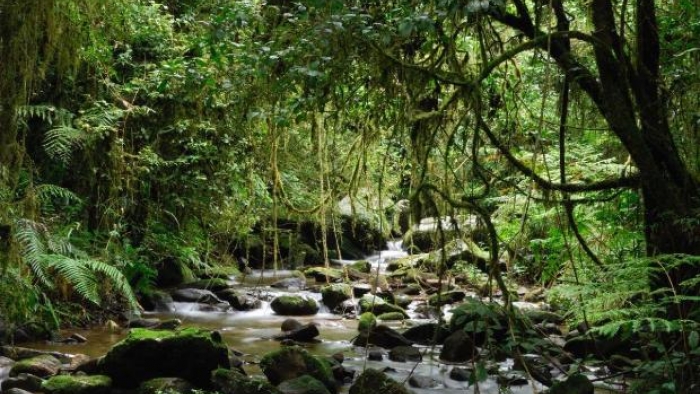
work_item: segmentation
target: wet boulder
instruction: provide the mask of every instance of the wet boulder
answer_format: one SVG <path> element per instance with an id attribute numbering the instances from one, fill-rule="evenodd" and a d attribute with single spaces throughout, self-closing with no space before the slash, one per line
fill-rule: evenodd
<path id="1" fill-rule="evenodd" d="M 350 285 L 346 284 L 332 284 L 321 288 L 322 302 L 331 310 L 335 310 L 342 302 L 351 298 L 352 296 L 352 289 Z"/>
<path id="2" fill-rule="evenodd" d="M 285 394 L 330 394 L 330 391 L 326 388 L 322 382 L 308 375 L 302 375 L 300 377 L 285 381 L 278 386 L 278 390 Z"/>
<path id="3" fill-rule="evenodd" d="M 275 339 L 280 340 L 289 340 L 301 342 L 309 342 L 314 341 L 316 337 L 320 334 L 318 329 L 316 325 L 312 322 L 305 325 L 301 325 L 291 330 L 285 331 L 282 333 L 275 336 Z"/>
<path id="4" fill-rule="evenodd" d="M 293 276 L 295 277 L 290 277 L 281 279 L 269 285 L 274 288 L 284 289 L 291 290 L 302 290 L 306 288 L 306 279 L 303 277 L 299 277 Z"/>
<path id="5" fill-rule="evenodd" d="M 360 299 L 359 304 L 360 311 L 363 313 L 366 312 L 372 312 L 376 315 L 380 315 L 386 313 L 394 312 L 398 312 L 402 314 L 405 319 L 409 317 L 407 313 L 401 308 L 395 305 L 385 302 L 381 297 L 372 295 L 370 294 L 366 294 Z"/>
<path id="6" fill-rule="evenodd" d="M 421 353 L 419 349 L 412 346 L 398 346 L 390 349 L 389 356 L 390 360 L 400 362 L 418 362 L 422 361 L 422 357 Z"/>
<path id="7" fill-rule="evenodd" d="M 398 312 L 387 312 L 389 313 L 384 313 L 377 316 L 377 319 L 381 321 L 400 321 L 405 319 L 405 317 L 402 313 Z"/>
<path id="8" fill-rule="evenodd" d="M 155 394 L 168 393 L 172 392 L 182 394 L 192 394 L 195 387 L 189 382 L 181 378 L 163 377 L 161 378 L 155 378 L 141 383 L 137 391 L 137 394 Z"/>
<path id="9" fill-rule="evenodd" d="M 239 292 L 232 288 L 228 288 L 223 290 L 216 293 L 217 296 L 223 300 L 229 303 L 231 307 L 239 311 L 245 311 L 252 310 L 260 308 L 262 304 L 260 300 L 254 297 L 247 294 L 243 294 Z"/>
<path id="10" fill-rule="evenodd" d="M 404 337 L 420 345 L 426 345 L 442 344 L 450 334 L 449 330 L 445 327 L 436 323 L 427 323 L 412 327 L 402 333 Z"/>
<path id="11" fill-rule="evenodd" d="M 221 368 L 216 370 L 212 374 L 212 385 L 216 392 L 223 394 L 282 394 L 279 390 L 268 382 L 261 379 L 251 378 L 235 370 Z"/>
<path id="12" fill-rule="evenodd" d="M 308 375 L 320 381 L 327 389 L 333 393 L 337 391 L 336 385 L 330 363 L 323 359 L 314 356 L 310 354 L 305 350 L 297 346 L 283 348 L 266 354 L 261 360 L 260 367 L 265 375 L 272 384 L 277 385 L 285 381 L 297 378 L 304 375 Z"/>
<path id="13" fill-rule="evenodd" d="M 148 292 L 141 295 L 139 299 L 140 304 L 146 311 L 165 312 L 169 312 L 173 310 L 173 306 L 172 305 L 174 301 L 171 295 L 165 292 L 158 290 L 154 290 Z"/>
<path id="14" fill-rule="evenodd" d="M 370 273 L 371 269 L 371 263 L 366 260 L 358 260 L 347 267 L 352 268 L 362 273 L 366 274 Z"/>
<path id="15" fill-rule="evenodd" d="M 21 360 L 15 363 L 12 367 L 9 374 L 12 377 L 18 376 L 19 374 L 24 373 L 31 374 L 40 377 L 46 377 L 54 375 L 58 373 L 61 367 L 61 361 L 49 354 L 41 354 L 36 356 Z"/>
<path id="16" fill-rule="evenodd" d="M 272 301 L 270 306 L 275 313 L 279 315 L 290 316 L 296 316 L 313 315 L 317 313 L 319 309 L 317 302 L 312 298 L 294 295 L 283 295 L 277 297 Z"/>
<path id="17" fill-rule="evenodd" d="M 316 282 L 327 283 L 331 283 L 338 282 L 342 281 L 343 277 L 343 271 L 337 268 L 315 267 L 310 267 L 303 272 L 306 277 L 312 277 Z"/>
<path id="18" fill-rule="evenodd" d="M 175 301 L 184 302 L 197 303 L 214 304 L 218 304 L 223 303 L 223 300 L 216 296 L 212 291 L 208 290 L 192 288 L 184 288 L 175 290 L 170 294 Z"/>
<path id="19" fill-rule="evenodd" d="M 5 394 L 33 394 L 33 392 L 25 390 L 18 388 L 9 388 L 11 389 L 3 390 L 2 393 Z"/>
<path id="20" fill-rule="evenodd" d="M 209 279 L 200 279 L 192 282 L 188 282 L 182 285 L 183 288 L 192 288 L 205 290 L 209 290 L 213 292 L 221 291 L 230 287 L 228 280 L 221 278 L 213 278 Z"/>
<path id="21" fill-rule="evenodd" d="M 440 383 L 432 377 L 412 374 L 408 382 L 411 387 L 422 389 L 431 389 L 436 388 Z"/>
<path id="22" fill-rule="evenodd" d="M 25 390 L 29 392 L 38 392 L 42 390 L 43 379 L 35 375 L 30 374 L 26 373 L 21 373 L 15 377 L 11 377 L 3 381 L 2 384 L 3 393 L 8 390 L 12 389 Z"/>
<path id="23" fill-rule="evenodd" d="M 410 391 L 398 382 L 390 378 L 384 373 L 374 369 L 369 368 L 364 371 L 352 385 L 349 390 L 349 394 L 365 394 L 369 393 L 378 394 L 410 394 Z"/>
<path id="24" fill-rule="evenodd" d="M 465 299 L 466 295 L 465 291 L 457 290 L 442 293 L 438 293 L 434 294 L 428 298 L 428 304 L 432 306 L 441 306 L 456 303 L 461 301 Z"/>
<path id="25" fill-rule="evenodd" d="M 42 387 L 42 391 L 47 394 L 109 394 L 111 390 L 112 382 L 108 376 L 100 375 L 86 376 L 88 375 L 57 375 L 43 382 Z"/>
<path id="26" fill-rule="evenodd" d="M 129 388 L 137 387 L 141 382 L 158 377 L 178 377 L 189 381 L 198 386 L 207 387 L 209 383 L 211 371 L 219 367 L 229 367 L 228 349 L 222 340 L 221 335 L 217 332 L 189 328 L 177 331 L 159 331 L 144 329 L 132 329 L 126 338 L 112 347 L 109 351 L 100 361 L 98 366 L 102 373 L 112 378 L 115 386 Z"/>
<path id="27" fill-rule="evenodd" d="M 440 355 L 440 359 L 447 362 L 464 362 L 473 359 L 477 353 L 477 350 L 471 338 L 462 330 L 458 330 L 445 339 Z"/>
<path id="28" fill-rule="evenodd" d="M 377 324 L 377 320 L 375 315 L 371 312 L 366 312 L 361 314 L 359 319 L 358 326 L 358 331 L 366 331 L 375 328 Z"/>
<path id="29" fill-rule="evenodd" d="M 354 339 L 353 344 L 355 346 L 365 347 L 369 345 L 374 345 L 382 347 L 382 348 L 391 349 L 398 346 L 409 346 L 413 343 L 407 339 L 395 330 L 384 325 L 379 325 L 372 329 L 361 331 L 359 335 Z"/>

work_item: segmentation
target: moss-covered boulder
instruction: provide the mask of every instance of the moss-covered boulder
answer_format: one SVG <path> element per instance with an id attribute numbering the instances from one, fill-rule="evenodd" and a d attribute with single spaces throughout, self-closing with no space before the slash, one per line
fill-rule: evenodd
<path id="1" fill-rule="evenodd" d="M 366 312 L 361 314 L 359 318 L 358 329 L 360 331 L 366 331 L 374 328 L 377 324 L 377 319 L 375 315 L 371 312 Z"/>
<path id="2" fill-rule="evenodd" d="M 297 378 L 282 382 L 277 388 L 284 394 L 330 394 L 330 391 L 326 388 L 322 382 L 308 375 L 304 375 Z"/>
<path id="3" fill-rule="evenodd" d="M 110 394 L 112 382 L 108 376 L 100 375 L 87 376 L 69 375 L 59 375 L 46 380 L 42 385 L 42 391 L 47 394 Z"/>
<path id="4" fill-rule="evenodd" d="M 344 301 L 352 297 L 352 287 L 347 284 L 332 284 L 321 288 L 322 300 L 325 305 L 331 310 L 336 309 Z"/>
<path id="5" fill-rule="evenodd" d="M 168 393 L 191 394 L 195 388 L 193 384 L 181 378 L 163 377 L 149 380 L 142 383 L 137 390 L 137 394 L 159 394 Z"/>
<path id="6" fill-rule="evenodd" d="M 409 317 L 405 310 L 395 305 L 386 302 L 380 297 L 369 294 L 365 294 L 359 301 L 359 306 L 361 313 L 368 312 L 372 312 L 376 315 L 379 315 L 392 312 L 397 312 L 402 314 L 405 319 Z"/>
<path id="7" fill-rule="evenodd" d="M 370 262 L 366 260 L 358 260 L 347 267 L 352 268 L 362 273 L 366 274 L 370 273 L 371 269 L 372 266 Z"/>
<path id="8" fill-rule="evenodd" d="M 112 347 L 98 365 L 101 371 L 112 378 L 115 386 L 129 388 L 134 388 L 144 381 L 159 377 L 179 377 L 189 381 L 198 386 L 206 387 L 209 385 L 211 372 L 220 367 L 229 367 L 228 349 L 223 342 L 219 333 L 192 328 L 175 331 L 159 331 L 144 329 L 132 329 L 126 338 Z"/>
<path id="9" fill-rule="evenodd" d="M 211 379 L 213 388 L 220 394 L 282 394 L 279 390 L 268 382 L 260 379 L 252 378 L 244 375 L 238 371 L 221 368 L 213 371 Z"/>
<path id="10" fill-rule="evenodd" d="M 412 345 L 412 342 L 393 329 L 384 325 L 378 325 L 370 330 L 366 330 L 360 331 L 359 335 L 354 339 L 353 344 L 355 346 L 365 347 L 369 345 L 374 345 L 389 349 L 399 346 L 408 346 Z"/>
<path id="11" fill-rule="evenodd" d="M 219 278 L 212 278 L 210 279 L 200 279 L 192 282 L 188 282 L 182 285 L 182 287 L 209 290 L 213 292 L 217 292 L 225 289 L 230 287 L 227 279 Z"/>
<path id="12" fill-rule="evenodd" d="M 410 391 L 400 383 L 390 378 L 382 372 L 371 368 L 365 370 L 357 379 L 350 388 L 349 394 L 410 394 Z"/>
<path id="13" fill-rule="evenodd" d="M 272 384 L 278 385 L 282 382 L 300 377 L 304 375 L 308 375 L 320 381 L 327 389 L 333 393 L 337 391 L 336 385 L 330 363 L 323 359 L 314 356 L 310 354 L 305 350 L 297 346 L 283 348 L 269 353 L 264 356 L 260 362 L 260 366 L 263 372 Z"/>
<path id="14" fill-rule="evenodd" d="M 58 373 L 61 367 L 61 362 L 54 356 L 46 354 L 42 354 L 22 360 L 15 363 L 12 367 L 9 375 L 14 377 L 22 373 L 26 373 L 41 377 L 45 377 L 54 375 Z"/>
<path id="15" fill-rule="evenodd" d="M 387 312 L 389 313 L 384 313 L 377 316 L 377 319 L 383 321 L 397 321 L 404 320 L 405 318 L 404 314 L 400 312 Z"/>
<path id="16" fill-rule="evenodd" d="M 432 306 L 441 306 L 456 303 L 461 301 L 465 299 L 466 295 L 465 291 L 459 290 L 455 290 L 442 293 L 438 293 L 431 295 L 428 299 L 428 304 Z"/>
<path id="17" fill-rule="evenodd" d="M 275 298 L 271 303 L 271 307 L 274 312 L 279 315 L 290 316 L 296 316 L 313 315 L 317 313 L 319 309 L 317 302 L 311 298 L 294 295 L 283 295 Z"/>
<path id="18" fill-rule="evenodd" d="M 303 271 L 306 277 L 312 277 L 316 282 L 329 283 L 338 282 L 342 281 L 343 277 L 343 270 L 337 268 L 327 267 L 311 267 Z"/>

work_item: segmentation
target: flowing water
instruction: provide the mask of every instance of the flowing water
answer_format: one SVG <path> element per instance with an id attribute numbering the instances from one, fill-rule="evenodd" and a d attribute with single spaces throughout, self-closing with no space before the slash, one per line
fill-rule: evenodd
<path id="1" fill-rule="evenodd" d="M 256 364 L 265 353 L 280 348 L 279 342 L 271 338 L 280 332 L 281 323 L 289 317 L 276 315 L 270 308 L 270 301 L 276 296 L 291 292 L 268 287 L 271 282 L 293 275 L 291 271 L 258 271 L 243 278 L 231 279 L 232 285 L 246 292 L 255 294 L 262 300 L 262 308 L 250 311 L 215 312 L 204 310 L 198 304 L 174 303 L 171 312 L 145 313 L 143 317 L 166 319 L 177 318 L 182 320 L 184 327 L 200 327 L 219 331 L 229 346 L 245 355 L 241 357 L 246 363 L 244 367 L 249 374 L 261 374 Z M 423 361 L 419 363 L 404 363 L 390 361 L 386 355 L 383 361 L 368 361 L 366 355 L 368 349 L 352 346 L 351 342 L 357 334 L 357 320 L 330 313 L 321 303 L 320 293 L 303 290 L 292 293 L 310 296 L 318 301 L 322 309 L 314 316 L 294 317 L 302 323 L 315 322 L 320 330 L 319 342 L 303 345 L 313 354 L 327 356 L 342 352 L 346 360 L 342 363 L 348 368 L 360 371 L 365 368 L 388 369 L 388 374 L 398 381 L 407 381 L 411 374 L 433 377 L 438 382 L 437 387 L 429 389 L 410 388 L 417 393 L 437 393 L 441 394 L 464 393 L 500 393 L 498 384 L 491 378 L 478 384 L 478 388 L 465 382 L 459 382 L 449 378 L 449 371 L 456 366 L 443 363 L 438 360 L 439 349 L 422 347 Z M 113 344 L 125 337 L 126 330 L 112 331 L 100 327 L 87 330 L 74 330 L 62 333 L 66 337 L 73 333 L 77 333 L 87 338 L 87 343 L 77 344 L 33 343 L 30 347 L 67 353 L 82 353 L 94 357 L 103 356 Z M 406 256 L 399 242 L 390 242 L 387 250 L 366 258 L 381 273 L 389 260 Z M 541 391 L 543 387 L 535 382 L 526 385 L 509 387 L 510 392 L 516 394 L 527 394 Z M 428 320 L 411 319 L 404 322 L 389 322 L 389 326 L 398 329 L 422 323 Z M 512 359 L 498 365 L 499 370 L 506 371 L 512 364 Z M 409 308 L 409 315 L 416 317 L 414 301 Z M 340 260 L 335 264 L 348 264 L 354 261 Z M 4 371 L 0 364 L 0 381 Z M 449 314 L 449 306 L 444 310 Z M 342 389 L 347 391 L 347 385 Z"/>

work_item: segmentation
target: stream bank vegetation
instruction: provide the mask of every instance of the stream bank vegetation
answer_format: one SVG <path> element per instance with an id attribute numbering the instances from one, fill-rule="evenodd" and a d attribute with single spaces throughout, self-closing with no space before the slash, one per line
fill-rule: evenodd
<path id="1" fill-rule="evenodd" d="M 581 2 L 508 0 L 362 1 L 124 1 L 49 0 L 42 3 L 0 0 L 0 319 L 5 337 L 71 324 L 98 324 L 124 310 L 136 310 L 140 299 L 161 287 L 196 279 L 204 274 L 257 268 L 276 269 L 315 265 L 330 269 L 331 260 L 360 257 L 405 234 L 403 247 L 415 254 L 432 252 L 422 265 L 402 267 L 406 278 L 432 271 L 441 287 L 455 278 L 478 283 L 483 296 L 502 300 L 499 309 L 467 302 L 456 311 L 473 317 L 486 339 L 510 355 L 539 353 L 551 344 L 516 317 L 517 283 L 543 289 L 547 301 L 589 340 L 583 358 L 608 367 L 609 377 L 635 392 L 691 392 L 698 389 L 700 214 L 699 82 L 700 12 L 692 1 L 600 0 Z M 506 342 L 493 332 L 510 326 Z M 448 243 L 459 244 L 460 258 L 451 253 Z M 421 238 L 421 225 L 434 229 Z"/>

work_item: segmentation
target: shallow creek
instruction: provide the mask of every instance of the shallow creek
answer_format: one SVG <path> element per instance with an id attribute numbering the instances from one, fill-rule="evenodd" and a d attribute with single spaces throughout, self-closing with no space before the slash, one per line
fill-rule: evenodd
<path id="1" fill-rule="evenodd" d="M 291 271 L 263 272 L 258 270 L 242 279 L 231 278 L 231 283 L 236 287 L 249 292 L 258 293 L 263 301 L 260 309 L 245 312 L 241 311 L 214 312 L 201 310 L 197 304 L 175 303 L 172 312 L 146 313 L 142 317 L 166 319 L 177 318 L 182 320 L 184 327 L 199 327 L 218 330 L 230 347 L 244 353 L 243 360 L 247 362 L 244 367 L 249 374 L 262 374 L 256 364 L 265 353 L 280 348 L 279 342 L 270 338 L 279 333 L 281 324 L 288 317 L 276 315 L 270 307 L 269 301 L 275 296 L 291 292 L 270 288 L 270 283 L 291 275 Z M 423 361 L 419 363 L 411 362 L 406 363 L 389 361 L 386 350 L 384 361 L 368 361 L 366 355 L 368 349 L 352 346 L 351 341 L 357 334 L 357 320 L 330 313 L 321 303 L 321 294 L 304 290 L 292 292 L 316 298 L 322 309 L 314 316 L 294 317 L 302 323 L 315 322 L 320 330 L 319 342 L 304 345 L 312 354 L 329 356 L 335 353 L 343 353 L 345 360 L 343 364 L 348 368 L 360 371 L 366 367 L 380 369 L 391 368 L 387 374 L 398 381 L 407 382 L 411 374 L 431 377 L 439 383 L 437 387 L 429 389 L 410 388 L 416 393 L 480 393 L 485 394 L 501 392 L 495 378 L 489 378 L 476 386 L 454 380 L 449 377 L 451 369 L 456 367 L 469 368 L 470 365 L 449 365 L 438 361 L 439 348 L 421 347 Z M 96 328 L 88 330 L 73 330 L 63 333 L 66 337 L 76 332 L 88 339 L 84 344 L 31 343 L 29 347 L 66 353 L 80 353 L 95 357 L 105 354 L 111 346 L 126 336 L 126 330 L 112 331 L 105 328 Z M 388 260 L 405 256 L 398 243 L 389 243 L 389 249 L 367 259 L 381 272 Z M 383 322 L 398 330 L 430 321 L 416 318 L 415 306 L 422 301 L 414 301 L 407 310 L 412 319 L 401 322 Z M 510 394 L 528 394 L 542 391 L 544 386 L 530 380 L 528 384 L 510 387 Z M 508 371 L 513 364 L 510 359 L 498 364 L 499 371 Z M 335 264 L 347 264 L 353 261 L 336 261 Z M 0 362 L 0 374 L 7 373 Z M 347 392 L 349 386 L 345 385 L 340 392 Z M 444 310 L 449 316 L 449 306 Z M 315 285 L 311 279 L 309 285 Z"/>

